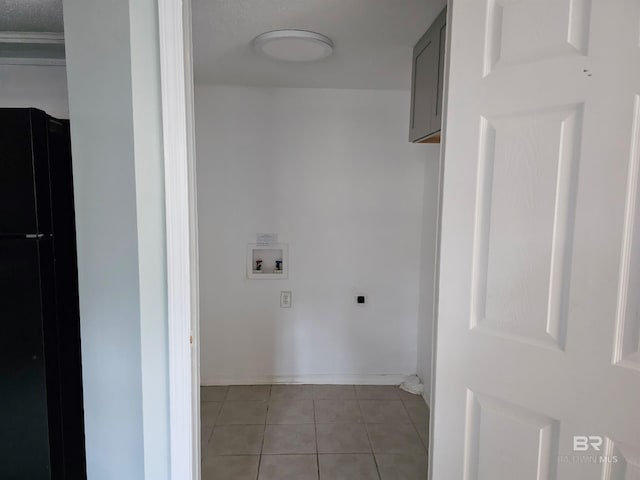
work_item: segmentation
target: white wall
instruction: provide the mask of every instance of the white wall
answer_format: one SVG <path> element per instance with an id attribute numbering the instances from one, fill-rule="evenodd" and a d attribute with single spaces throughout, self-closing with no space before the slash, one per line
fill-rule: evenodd
<path id="1" fill-rule="evenodd" d="M 38 108 L 57 118 L 69 118 L 66 70 L 64 66 L 39 66 L 17 65 L 0 65 L 0 107 L 33 107 Z"/>
<path id="2" fill-rule="evenodd" d="M 423 190 L 425 147 L 408 143 L 409 92 L 394 91 L 250 88 L 196 85 L 196 123 L 201 305 L 201 380 L 203 384 L 269 381 L 352 381 L 393 382 L 416 371 Z M 256 232 L 278 232 L 280 240 L 290 245 L 289 280 L 247 280 L 245 266 L 246 244 L 255 242 Z M 279 309 L 279 291 L 293 291 L 293 309 Z M 366 293 L 368 302 L 364 307 L 355 304 L 356 293 Z"/>
<path id="3" fill-rule="evenodd" d="M 76 210 L 85 422 L 88 478 L 95 480 L 137 480 L 144 479 L 163 480 L 169 478 L 169 431 L 166 288 L 166 259 L 164 219 L 164 197 L 157 5 L 156 0 L 64 0 L 64 13 Z"/>
<path id="4" fill-rule="evenodd" d="M 433 344 L 433 321 L 436 255 L 437 234 L 436 227 L 437 223 L 439 166 L 440 146 L 436 144 L 423 144 L 425 159 L 424 191 L 422 217 L 422 239 L 419 312 L 418 316 L 417 357 L 417 372 L 424 384 L 424 397 L 430 405 Z"/>

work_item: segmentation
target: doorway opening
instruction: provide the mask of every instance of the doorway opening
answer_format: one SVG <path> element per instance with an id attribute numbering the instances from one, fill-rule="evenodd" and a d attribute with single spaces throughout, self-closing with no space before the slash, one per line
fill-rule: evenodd
<path id="1" fill-rule="evenodd" d="M 223 478 L 232 471 L 245 471 L 248 478 L 277 478 L 290 469 L 317 475 L 348 474 L 354 468 L 370 472 L 373 479 L 409 469 L 418 478 L 426 478 L 427 463 L 440 158 L 439 143 L 418 143 L 411 104 L 416 93 L 414 48 L 441 13 L 446 2 L 418 0 L 391 5 L 387 2 L 342 2 L 310 1 L 294 6 L 273 2 L 248 2 L 192 1 L 198 249 L 199 323 L 196 341 L 199 359 L 201 465 L 203 478 Z M 407 381 L 412 394 L 398 387 Z"/>

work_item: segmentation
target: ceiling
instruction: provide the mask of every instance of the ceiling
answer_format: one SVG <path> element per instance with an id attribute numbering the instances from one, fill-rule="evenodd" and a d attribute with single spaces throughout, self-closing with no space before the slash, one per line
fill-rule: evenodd
<path id="1" fill-rule="evenodd" d="M 446 0 L 192 0 L 195 81 L 199 83 L 237 85 L 363 89 L 410 89 L 412 48 L 445 5 Z M 258 34 L 277 29 L 297 29 L 314 31 L 330 37 L 336 46 L 333 55 L 318 62 L 304 63 L 286 63 L 265 58 L 252 49 L 251 42 Z"/>
<path id="2" fill-rule="evenodd" d="M 27 32 L 63 32 L 62 0 L 2 0 L 0 3 L 0 31 Z"/>

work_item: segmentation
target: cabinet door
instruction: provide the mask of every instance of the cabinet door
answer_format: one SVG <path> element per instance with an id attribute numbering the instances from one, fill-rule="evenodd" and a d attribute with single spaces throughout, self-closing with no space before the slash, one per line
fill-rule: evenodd
<path id="1" fill-rule="evenodd" d="M 433 133 L 441 131 L 442 125 L 442 111 L 443 105 L 444 83 L 445 50 L 446 44 L 446 7 L 438 17 L 429 30 L 433 30 L 433 34 L 438 44 L 437 49 L 438 54 L 437 67 L 437 76 L 433 95 L 435 96 L 433 112 L 430 123 L 430 129 Z"/>
<path id="2" fill-rule="evenodd" d="M 446 9 L 444 9 L 414 48 L 413 58 L 411 114 L 410 125 L 410 141 L 417 142 L 441 130 L 443 82 L 445 51 Z"/>
<path id="3" fill-rule="evenodd" d="M 434 93 L 437 88 L 437 72 L 438 50 L 437 39 L 433 34 L 433 30 L 429 29 L 414 48 L 412 76 L 412 90 L 410 132 L 409 141 L 414 142 L 431 133 L 431 125 L 435 103 Z"/>

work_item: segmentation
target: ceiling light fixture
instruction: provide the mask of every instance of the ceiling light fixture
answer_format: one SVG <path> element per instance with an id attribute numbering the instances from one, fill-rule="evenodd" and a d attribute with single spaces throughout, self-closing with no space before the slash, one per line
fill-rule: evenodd
<path id="1" fill-rule="evenodd" d="M 333 43 L 328 37 L 314 32 L 298 30 L 278 30 L 264 33 L 256 37 L 253 41 L 254 48 L 258 51 L 268 56 L 277 60 L 293 62 L 303 62 L 319 60 L 328 56 L 333 52 Z"/>

